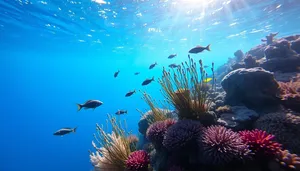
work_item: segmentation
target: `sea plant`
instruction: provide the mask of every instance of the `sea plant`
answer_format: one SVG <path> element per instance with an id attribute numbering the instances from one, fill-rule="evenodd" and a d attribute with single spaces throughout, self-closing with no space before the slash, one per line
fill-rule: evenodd
<path id="1" fill-rule="evenodd" d="M 96 124 L 96 128 L 97 132 L 94 136 L 95 141 L 92 141 L 92 144 L 96 151 L 95 153 L 91 153 L 90 156 L 91 161 L 94 166 L 95 170 L 108 171 L 108 170 L 123 171 L 126 167 L 126 161 L 131 152 L 129 139 L 128 138 L 127 132 L 120 121 L 119 121 L 114 117 L 108 115 L 108 121 L 112 128 L 112 132 L 108 133 L 104 130 L 103 126 Z"/>
<path id="2" fill-rule="evenodd" d="M 179 65 L 177 69 L 173 70 L 174 72 L 172 73 L 164 68 L 163 71 L 163 75 L 159 82 L 162 88 L 161 92 L 165 96 L 167 102 L 173 106 L 178 112 L 179 119 L 188 119 L 199 120 L 202 114 L 207 113 L 213 101 L 209 99 L 209 89 L 202 89 L 209 86 L 206 86 L 210 80 L 212 80 L 212 87 L 213 89 L 215 84 L 214 71 L 214 63 L 211 68 L 212 74 L 212 78 L 208 78 L 208 75 L 204 69 L 203 65 L 202 60 L 199 60 L 200 67 L 198 68 L 196 63 L 189 55 L 189 60 Z"/>

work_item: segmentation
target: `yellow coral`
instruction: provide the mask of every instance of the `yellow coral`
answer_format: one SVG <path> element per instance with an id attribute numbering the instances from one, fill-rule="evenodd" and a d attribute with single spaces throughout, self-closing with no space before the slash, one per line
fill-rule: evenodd
<path id="1" fill-rule="evenodd" d="M 277 153 L 276 160 L 277 161 L 283 166 L 291 169 L 299 170 L 300 168 L 300 156 L 299 158 L 296 154 L 292 154 L 287 150 L 279 150 L 281 151 Z"/>

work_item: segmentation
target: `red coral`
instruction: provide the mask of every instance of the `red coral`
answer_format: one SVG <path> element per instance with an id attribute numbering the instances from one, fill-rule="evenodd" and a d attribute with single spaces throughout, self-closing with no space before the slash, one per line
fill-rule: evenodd
<path id="1" fill-rule="evenodd" d="M 248 144 L 250 149 L 254 152 L 257 157 L 274 157 L 278 152 L 280 150 L 282 145 L 274 141 L 275 136 L 267 133 L 266 132 L 261 130 L 255 129 L 256 130 L 248 131 L 249 130 L 239 132 L 243 141 L 247 144 Z"/>
<path id="2" fill-rule="evenodd" d="M 126 161 L 126 168 L 130 171 L 146 171 L 148 170 L 148 166 L 150 162 L 150 157 L 147 152 L 143 150 L 138 150 L 140 151 L 136 151 L 132 153 L 131 153 Z"/>

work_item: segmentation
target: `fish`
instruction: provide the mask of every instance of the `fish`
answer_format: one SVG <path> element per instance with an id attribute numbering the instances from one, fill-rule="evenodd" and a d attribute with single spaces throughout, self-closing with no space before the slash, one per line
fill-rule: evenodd
<path id="1" fill-rule="evenodd" d="M 69 128 L 65 127 L 67 128 L 62 128 L 55 132 L 53 135 L 61 136 L 74 132 L 75 133 L 77 129 L 77 127 L 73 128 Z"/>
<path id="2" fill-rule="evenodd" d="M 168 56 L 168 59 L 171 59 L 177 56 L 177 54 L 172 54 Z"/>
<path id="3" fill-rule="evenodd" d="M 128 97 L 132 95 L 137 91 L 135 90 L 131 91 L 128 91 L 130 92 L 126 93 L 125 97 Z"/>
<path id="4" fill-rule="evenodd" d="M 202 81 L 205 83 L 207 83 L 211 81 L 213 79 L 211 78 L 207 78 Z"/>
<path id="5" fill-rule="evenodd" d="M 196 54 L 201 52 L 205 50 L 210 51 L 210 44 L 205 47 L 201 46 L 197 46 L 189 50 L 189 53 L 193 53 Z"/>
<path id="6" fill-rule="evenodd" d="M 83 104 L 77 104 L 78 108 L 78 110 L 79 112 L 82 108 L 87 109 L 94 109 L 102 105 L 104 103 L 98 100 L 88 100 Z"/>
<path id="7" fill-rule="evenodd" d="M 127 115 L 127 110 L 119 110 L 114 114 L 118 115 L 125 114 L 126 113 Z"/>
<path id="8" fill-rule="evenodd" d="M 141 73 L 139 72 L 135 72 L 134 75 L 139 75 Z"/>
<path id="9" fill-rule="evenodd" d="M 209 66 L 208 65 L 204 65 L 204 68 L 208 68 Z"/>
<path id="10" fill-rule="evenodd" d="M 142 86 L 144 86 L 150 84 L 153 80 L 154 82 L 154 77 L 151 78 L 153 79 L 145 79 L 147 80 L 143 81 Z"/>
<path id="11" fill-rule="evenodd" d="M 155 63 L 150 65 L 149 69 L 153 69 L 157 64 L 156 61 Z"/>
<path id="12" fill-rule="evenodd" d="M 119 69 L 118 71 L 114 73 L 114 74 L 115 79 L 118 75 L 120 71 Z"/>
<path id="13" fill-rule="evenodd" d="M 176 68 L 180 65 L 174 64 L 170 64 L 169 67 L 172 68 Z"/>

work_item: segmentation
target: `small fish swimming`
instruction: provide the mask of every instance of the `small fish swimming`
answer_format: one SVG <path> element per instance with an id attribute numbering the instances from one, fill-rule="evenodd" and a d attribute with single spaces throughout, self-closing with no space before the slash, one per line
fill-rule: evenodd
<path id="1" fill-rule="evenodd" d="M 176 68 L 180 65 L 174 64 L 170 64 L 169 67 L 172 68 Z"/>
<path id="2" fill-rule="evenodd" d="M 135 72 L 134 75 L 139 75 L 141 73 L 139 72 Z"/>
<path id="3" fill-rule="evenodd" d="M 210 67 L 207 65 L 202 66 L 205 68 L 206 68 Z"/>
<path id="4" fill-rule="evenodd" d="M 205 50 L 210 51 L 210 44 L 205 47 L 201 46 L 197 46 L 189 50 L 189 53 L 193 53 L 196 54 L 201 52 Z"/>
<path id="5" fill-rule="evenodd" d="M 211 81 L 213 79 L 211 78 L 207 78 L 202 81 L 205 83 L 207 83 Z"/>
<path id="6" fill-rule="evenodd" d="M 144 86 L 150 84 L 153 80 L 154 82 L 154 77 L 151 78 L 153 79 L 145 79 L 147 80 L 143 81 L 142 86 Z"/>
<path id="7" fill-rule="evenodd" d="M 64 128 L 60 129 L 53 134 L 54 135 L 61 136 L 74 132 L 75 134 L 77 127 L 73 128 Z"/>
<path id="8" fill-rule="evenodd" d="M 88 100 L 83 104 L 77 104 L 78 108 L 78 110 L 79 112 L 82 108 L 87 109 L 94 109 L 102 105 L 104 103 L 98 100 Z"/>
<path id="9" fill-rule="evenodd" d="M 118 110 L 115 114 L 117 115 L 126 114 L 127 114 L 127 110 Z"/>
<path id="10" fill-rule="evenodd" d="M 128 97 L 132 95 L 137 91 L 135 90 L 131 91 L 130 91 L 124 96 L 127 97 Z"/>
<path id="11" fill-rule="evenodd" d="M 155 63 L 150 65 L 149 69 L 153 69 L 157 64 L 156 61 Z"/>
<path id="12" fill-rule="evenodd" d="M 115 79 L 118 75 L 120 71 L 119 69 L 118 71 L 114 73 L 114 74 Z"/>
<path id="13" fill-rule="evenodd" d="M 168 59 L 171 59 L 177 56 L 177 54 L 172 54 L 168 56 Z"/>

